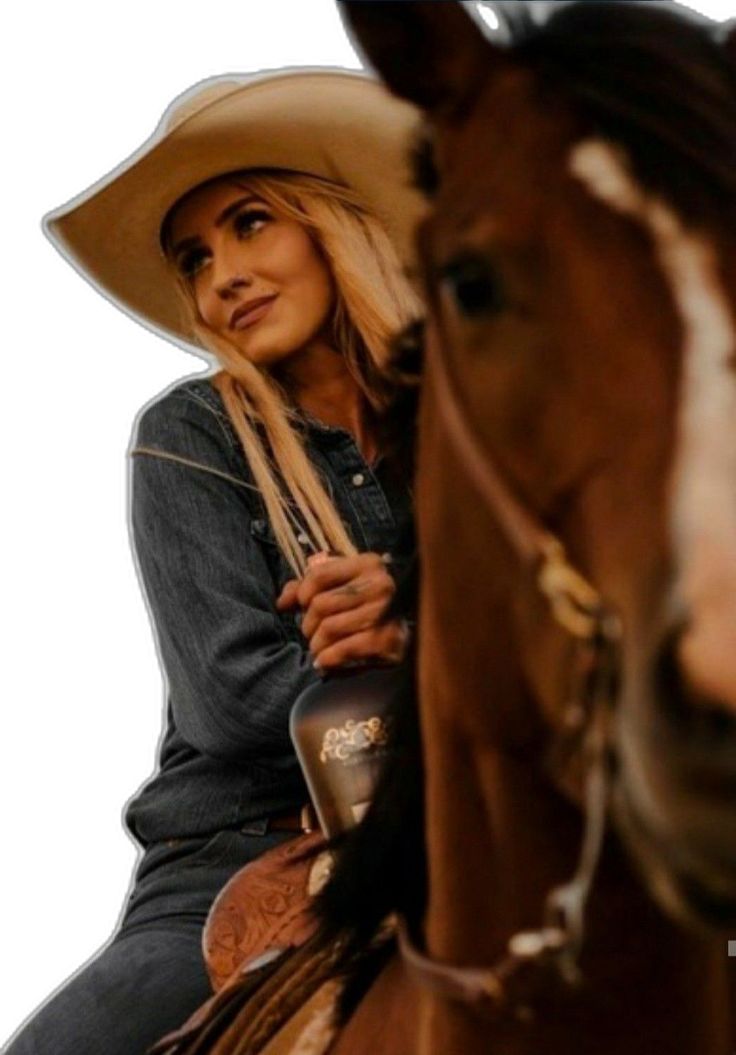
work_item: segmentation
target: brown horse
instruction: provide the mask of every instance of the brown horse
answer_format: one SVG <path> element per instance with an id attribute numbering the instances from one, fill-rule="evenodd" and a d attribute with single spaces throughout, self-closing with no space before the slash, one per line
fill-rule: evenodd
<path id="1" fill-rule="evenodd" d="M 736 66 L 728 39 L 717 40 L 713 25 L 655 2 L 561 4 L 545 24 L 514 18 L 505 43 L 494 42 L 456 2 L 361 2 L 340 4 L 357 44 L 391 89 L 425 111 L 415 169 L 433 207 L 416 238 L 428 311 L 418 435 L 417 512 L 422 567 L 418 675 L 428 888 L 425 898 L 416 825 L 401 817 L 378 824 L 387 797 L 380 792 L 326 896 L 332 925 L 353 934 L 355 949 L 388 910 L 407 918 L 400 951 L 370 987 L 365 964 L 355 967 L 351 1014 L 334 1054 L 726 1055 L 732 1051 L 726 936 L 736 920 Z M 403 770 L 389 786 L 411 783 Z"/>

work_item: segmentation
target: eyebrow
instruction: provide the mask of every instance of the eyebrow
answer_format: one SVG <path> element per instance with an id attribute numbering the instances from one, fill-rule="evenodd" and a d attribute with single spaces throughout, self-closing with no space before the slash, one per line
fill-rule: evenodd
<path id="1" fill-rule="evenodd" d="M 215 220 L 215 227 L 221 227 L 230 217 L 235 212 L 243 205 L 256 201 L 262 202 L 263 200 L 254 195 L 250 195 L 236 200 L 228 205 L 223 210 Z M 194 235 L 181 240 L 171 248 L 171 253 L 173 257 L 178 256 L 181 251 L 199 243 L 201 239 L 199 235 Z"/>

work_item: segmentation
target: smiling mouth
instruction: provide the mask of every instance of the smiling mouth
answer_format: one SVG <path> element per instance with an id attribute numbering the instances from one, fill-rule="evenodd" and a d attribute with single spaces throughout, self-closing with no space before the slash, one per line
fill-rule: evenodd
<path id="1" fill-rule="evenodd" d="M 254 324 L 262 318 L 270 309 L 277 295 L 271 297 L 238 316 L 232 326 L 233 330 L 242 330 Z"/>

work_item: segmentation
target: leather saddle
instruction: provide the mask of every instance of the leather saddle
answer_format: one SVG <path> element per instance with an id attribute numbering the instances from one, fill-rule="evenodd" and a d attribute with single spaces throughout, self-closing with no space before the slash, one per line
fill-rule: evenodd
<path id="1" fill-rule="evenodd" d="M 203 954 L 214 993 L 181 1027 L 163 1037 L 149 1049 L 148 1055 L 194 1055 L 201 1052 L 217 1055 L 233 1052 L 260 1051 L 268 1032 L 263 1025 L 255 1031 L 254 1023 L 287 978 L 289 999 L 278 1001 L 279 1014 L 275 1016 L 273 1006 L 266 1017 L 273 1028 L 277 1021 L 306 1003 L 327 977 L 332 952 L 318 940 L 316 921 L 310 913 L 311 900 L 329 876 L 330 859 L 320 832 L 301 835 L 278 846 L 243 867 L 225 885 L 213 903 L 203 933 Z M 300 960 L 294 961 L 295 953 L 303 951 Z M 250 1008 L 246 1016 L 242 1011 L 246 1005 Z"/>

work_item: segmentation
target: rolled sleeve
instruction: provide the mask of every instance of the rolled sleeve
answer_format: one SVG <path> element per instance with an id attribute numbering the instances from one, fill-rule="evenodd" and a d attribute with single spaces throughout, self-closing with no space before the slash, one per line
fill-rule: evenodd
<path id="1" fill-rule="evenodd" d="M 223 759 L 246 760 L 293 752 L 289 734 L 289 712 L 299 692 L 319 679 L 307 649 L 289 638 L 275 607 L 274 584 L 264 555 L 250 531 L 252 508 L 247 497 L 248 485 L 233 473 L 232 453 L 218 417 L 195 400 L 171 395 L 142 414 L 131 453 L 131 532 L 143 589 L 147 598 L 169 692 L 173 718 L 182 737 L 200 753 Z"/>

